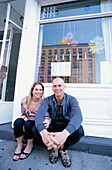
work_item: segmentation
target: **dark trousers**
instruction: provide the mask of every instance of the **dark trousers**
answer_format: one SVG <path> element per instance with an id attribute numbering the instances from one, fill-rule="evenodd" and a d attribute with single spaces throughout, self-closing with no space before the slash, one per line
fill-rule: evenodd
<path id="1" fill-rule="evenodd" d="M 76 143 L 80 140 L 83 135 L 84 137 L 84 131 L 82 125 L 81 125 L 77 131 L 76 131 L 72 134 L 68 136 L 68 139 L 67 137 L 65 144 L 64 142 L 64 146 L 63 150 L 65 151 L 66 150 L 71 146 Z M 47 130 L 50 132 L 59 132 L 65 129 L 65 127 L 60 126 L 56 126 L 51 124 Z M 32 129 L 34 134 L 37 141 L 37 143 L 43 144 L 41 136 L 35 126 L 34 125 L 33 129 Z"/>
<path id="2" fill-rule="evenodd" d="M 16 138 L 17 138 L 24 135 L 25 140 L 26 139 L 30 139 L 34 138 L 34 136 L 32 130 L 32 129 L 35 124 L 35 122 L 31 120 L 29 120 L 25 121 L 24 119 L 20 118 L 19 118 L 15 120 L 14 125 L 14 134 Z M 24 125 L 25 132 L 23 132 L 23 127 Z"/>

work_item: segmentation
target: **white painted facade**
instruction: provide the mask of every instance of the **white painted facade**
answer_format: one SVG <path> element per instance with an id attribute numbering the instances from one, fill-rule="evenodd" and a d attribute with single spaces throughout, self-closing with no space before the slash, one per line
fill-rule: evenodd
<path id="1" fill-rule="evenodd" d="M 17 70 L 16 83 L 15 92 L 14 103 L 12 102 L 1 102 L 0 105 L 0 113 L 2 118 L 0 123 L 4 123 L 11 122 L 13 123 L 14 120 L 21 115 L 20 108 L 20 103 L 22 98 L 27 95 L 31 86 L 35 79 L 35 71 L 36 63 L 37 51 L 37 47 L 39 31 L 39 20 L 40 16 L 41 4 L 45 4 L 45 5 L 53 3 L 49 0 L 50 1 L 42 1 L 34 0 L 26 0 L 23 28 L 20 48 L 18 64 Z M 85 135 L 93 136 L 106 137 L 112 138 L 112 84 L 106 84 L 104 85 L 100 84 L 66 84 L 66 88 L 65 92 L 74 96 L 78 99 L 82 111 L 83 117 L 83 124 L 85 132 Z M 52 94 L 52 84 L 48 83 L 44 84 L 45 88 L 45 97 Z M 6 115 L 10 115 L 8 117 L 8 119 Z"/>

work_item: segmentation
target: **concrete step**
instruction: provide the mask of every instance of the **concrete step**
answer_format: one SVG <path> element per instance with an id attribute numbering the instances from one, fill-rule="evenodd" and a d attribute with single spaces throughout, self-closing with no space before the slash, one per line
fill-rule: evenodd
<path id="1" fill-rule="evenodd" d="M 99 137 L 89 136 L 85 136 L 83 137 L 82 137 L 80 141 L 76 144 L 73 145 L 68 149 L 73 150 L 80 151 L 90 153 L 97 154 L 101 155 L 108 156 L 112 157 L 112 138 L 105 138 Z M 16 141 L 15 136 L 14 138 L 13 130 L 11 126 L 11 123 L 7 123 L 9 124 L 4 124 L 0 125 L 0 139 L 10 140 L 12 141 Z"/>

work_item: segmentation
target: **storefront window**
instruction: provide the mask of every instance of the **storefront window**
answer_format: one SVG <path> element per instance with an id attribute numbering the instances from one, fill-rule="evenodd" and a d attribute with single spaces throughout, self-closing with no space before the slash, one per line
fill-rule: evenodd
<path id="1" fill-rule="evenodd" d="M 0 3 L 0 15 L 1 13 L 0 22 L 0 100 L 5 101 L 13 101 L 14 97 L 15 84 L 16 76 L 17 64 L 18 60 L 19 48 L 20 44 L 23 21 L 23 17 L 21 13 L 18 9 L 14 7 L 16 5 L 16 1 L 14 6 L 12 4 L 14 3 L 7 2 L 9 3 L 4 2 L 2 3 Z"/>
<path id="2" fill-rule="evenodd" d="M 40 30 L 43 32 L 39 35 L 44 35 L 39 39 L 42 39 L 42 44 L 38 44 L 42 49 L 42 54 L 38 57 L 43 58 L 41 57 L 45 56 L 44 77 L 43 82 L 51 82 L 56 77 L 61 77 L 69 83 L 83 83 L 106 84 L 112 84 L 112 74 L 109 73 L 112 71 L 112 55 L 111 51 L 112 43 L 112 15 L 108 17 L 109 16 L 103 17 L 96 17 L 90 18 L 88 14 L 88 19 L 82 19 L 67 21 L 63 20 L 65 21 L 42 24 L 40 26 Z M 109 4 L 108 1 L 105 1 L 105 9 L 104 6 L 104 1 L 100 1 L 96 0 L 96 1 L 81 1 L 73 2 L 74 6 L 71 10 L 75 10 L 74 15 L 80 15 L 79 11 L 85 9 L 86 13 L 82 13 L 85 14 L 90 10 L 91 12 L 87 14 L 95 13 L 102 13 L 111 11 L 112 3 Z M 60 11 L 62 12 L 65 17 L 68 10 L 70 14 L 70 3 L 66 4 L 66 3 L 59 6 L 57 5 L 58 9 L 60 6 Z M 50 64 L 51 71 L 48 75 L 52 78 L 46 79 L 45 75 L 48 68 Z M 38 78 L 39 80 L 40 78 L 39 68 L 37 68 Z M 50 56 L 49 51 L 52 51 L 52 61 L 50 60 Z M 79 5 L 80 3 L 83 4 L 79 9 Z M 46 51 L 46 54 L 44 56 L 43 51 Z M 108 78 L 106 77 L 105 72 L 108 74 Z M 45 8 L 43 6 L 42 10 Z M 42 60 L 40 65 L 41 67 Z M 67 8 L 61 8 L 66 7 Z"/>
<path id="3" fill-rule="evenodd" d="M 42 7 L 41 12 L 41 19 L 46 19 L 55 18 L 64 17 L 77 15 L 81 15 L 90 14 L 102 12 L 100 10 L 100 0 L 90 0 L 92 1 L 84 0 L 86 1 L 82 0 L 77 0 L 79 1 L 70 2 L 62 4 L 57 5 L 53 5 L 45 7 Z"/>
<path id="4" fill-rule="evenodd" d="M 3 81 L 5 80 L 7 73 L 8 70 L 7 65 L 7 58 L 8 60 L 7 55 L 8 50 L 9 38 L 10 30 L 8 30 L 6 44 L 5 42 L 4 55 L 3 56 L 2 65 L 0 69 L 0 98 L 1 100 L 3 89 Z M 0 31 L 0 55 L 1 53 L 3 41 L 3 37 L 4 31 Z M 0 57 L 1 59 L 1 54 Z"/>

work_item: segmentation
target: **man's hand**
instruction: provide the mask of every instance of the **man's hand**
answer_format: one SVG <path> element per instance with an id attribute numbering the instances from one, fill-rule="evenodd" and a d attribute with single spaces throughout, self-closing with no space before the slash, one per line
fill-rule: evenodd
<path id="1" fill-rule="evenodd" d="M 52 140 L 55 144 L 55 141 L 57 141 L 56 145 L 56 149 L 59 149 L 65 142 L 67 138 L 70 134 L 65 128 L 62 132 L 51 133 L 48 135 L 52 136 Z"/>
<path id="2" fill-rule="evenodd" d="M 49 135 L 51 134 L 45 129 L 41 131 L 40 134 L 45 145 L 47 146 L 48 150 L 52 149 L 53 148 L 57 148 L 57 145 L 59 145 L 58 141 L 56 139 L 52 139 L 55 137 Z"/>

